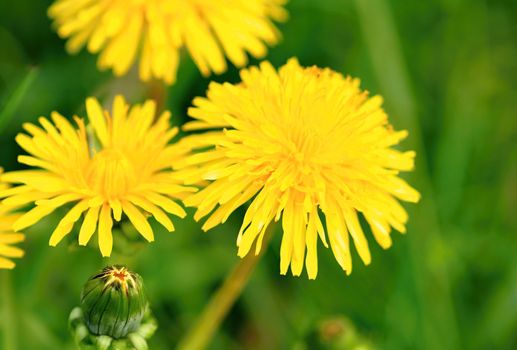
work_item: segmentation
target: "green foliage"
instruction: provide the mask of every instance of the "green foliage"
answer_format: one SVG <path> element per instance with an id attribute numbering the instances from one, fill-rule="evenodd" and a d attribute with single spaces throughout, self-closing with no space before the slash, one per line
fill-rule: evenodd
<path id="1" fill-rule="evenodd" d="M 394 246 L 385 252 L 370 240 L 373 264 L 365 268 L 354 255 L 354 272 L 347 278 L 328 250 L 320 246 L 318 280 L 279 276 L 279 235 L 275 238 L 242 296 L 214 340 L 211 349 L 305 349 L 329 346 L 311 340 L 324 321 L 345 318 L 364 345 L 382 349 L 517 349 L 517 221 L 514 210 L 517 206 L 517 119 L 514 112 L 517 99 L 517 3 L 503 0 L 484 1 L 290 0 L 290 20 L 280 26 L 284 40 L 267 57 L 277 66 L 296 55 L 302 64 L 328 67 L 361 78 L 363 87 L 386 98 L 385 107 L 396 129 L 409 129 L 410 137 L 401 147 L 417 149 L 417 170 L 410 180 L 422 193 L 422 203 L 407 206 L 411 219 L 407 235 L 393 234 Z M 63 212 L 58 212 L 27 231 L 26 256 L 14 271 L 0 273 L 0 349 L 75 349 L 67 325 L 68 313 L 79 304 L 80 289 L 87 277 L 106 264 L 124 264 L 144 277 L 149 299 L 160 326 L 148 345 L 152 349 L 172 349 L 192 324 L 214 290 L 237 261 L 235 242 L 242 212 L 234 213 L 228 222 L 205 235 L 191 218 L 176 222 L 176 233 L 168 234 L 156 224 L 156 243 L 132 246 L 131 254 L 122 254 L 124 241 L 116 239 L 113 257 L 103 260 L 96 247 L 78 248 L 75 235 L 55 248 L 48 247 L 48 238 Z M 23 124 L 57 109 L 66 116 L 83 115 L 86 96 L 106 97 L 123 92 L 131 103 L 143 101 L 149 89 L 131 76 L 115 80 L 110 73 L 96 70 L 96 57 L 84 52 L 72 57 L 65 53 L 64 44 L 53 31 L 45 13 L 50 1 L 17 0 L 0 2 L 0 165 L 10 171 L 21 167 L 15 162 L 20 150 L 13 140 Z M 188 57 L 181 63 L 177 84 L 169 88 L 164 106 L 173 112 L 173 123 L 179 125 L 187 120 L 186 111 L 193 97 L 203 94 L 210 80 L 203 79 Z M 209 79 L 238 82 L 238 71 L 232 67 L 228 73 Z"/>

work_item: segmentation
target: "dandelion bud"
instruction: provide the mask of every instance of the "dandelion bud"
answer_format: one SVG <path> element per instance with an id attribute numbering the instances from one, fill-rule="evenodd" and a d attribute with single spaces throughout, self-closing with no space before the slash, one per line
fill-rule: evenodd
<path id="1" fill-rule="evenodd" d="M 372 350 L 377 348 L 369 339 L 359 332 L 350 319 L 342 316 L 337 316 L 326 319 L 318 325 L 308 342 L 310 344 L 310 348 L 339 349 L 362 350 Z"/>
<path id="2" fill-rule="evenodd" d="M 118 266 L 110 266 L 104 268 L 101 272 L 91 277 L 87 282 L 83 288 L 81 296 L 81 307 L 83 312 L 84 320 L 91 334 L 98 335 L 105 335 L 117 339 L 125 337 L 130 333 L 135 332 L 140 326 L 148 305 L 146 297 L 144 293 L 142 278 L 137 274 L 128 270 L 126 267 Z"/>

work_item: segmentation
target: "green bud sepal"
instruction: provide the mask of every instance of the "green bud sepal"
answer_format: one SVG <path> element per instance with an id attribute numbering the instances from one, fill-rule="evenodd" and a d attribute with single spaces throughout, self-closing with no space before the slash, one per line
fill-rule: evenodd
<path id="1" fill-rule="evenodd" d="M 75 342 L 80 350 L 148 350 L 147 340 L 150 339 L 157 329 L 157 322 L 148 308 L 139 326 L 134 332 L 130 333 L 125 337 L 120 339 L 116 339 L 106 335 L 97 335 L 91 334 L 85 322 L 82 309 L 77 307 L 72 310 L 69 319 L 69 325 L 74 338 Z"/>

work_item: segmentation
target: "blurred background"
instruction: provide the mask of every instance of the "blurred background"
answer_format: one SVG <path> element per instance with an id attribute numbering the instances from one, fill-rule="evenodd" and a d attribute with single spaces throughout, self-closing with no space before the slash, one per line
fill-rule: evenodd
<path id="1" fill-rule="evenodd" d="M 517 2 L 509 0 L 443 0 L 429 1 L 363 0 L 292 0 L 287 5 L 291 19 L 280 26 L 284 42 L 270 50 L 268 57 L 277 67 L 295 55 L 303 64 L 327 67 L 362 79 L 362 87 L 385 98 L 385 107 L 396 129 L 408 129 L 411 135 L 400 147 L 417 150 L 417 170 L 407 178 L 423 194 L 420 204 L 406 206 L 411 215 L 407 235 L 393 234 L 394 246 L 385 252 L 370 239 L 373 263 L 365 268 L 354 251 L 354 272 L 347 278 L 328 249 L 319 249 L 320 266 L 317 280 L 279 275 L 279 231 L 243 293 L 211 345 L 211 349 L 507 349 L 517 349 L 517 114 Z M 243 210 L 234 214 L 227 223 L 205 234 L 193 220 L 175 220 L 176 232 L 171 234 L 156 225 L 156 242 L 134 244 L 115 239 L 115 252 L 111 259 L 102 259 L 96 247 L 77 248 L 75 235 L 55 248 L 48 247 L 49 236 L 63 212 L 59 212 L 27 231 L 26 254 L 14 271 L 0 271 L 0 349 L 74 349 L 67 327 L 68 313 L 78 304 L 81 286 L 94 271 L 110 263 L 124 263 L 143 276 L 152 306 L 160 326 L 150 345 L 152 349 L 171 349 L 196 319 L 211 295 L 237 261 L 235 241 Z M 84 51 L 75 57 L 66 54 L 45 13 L 51 1 L 0 1 L 0 165 L 9 171 L 20 168 L 15 159 L 21 151 L 13 140 L 23 124 L 56 110 L 65 115 L 84 114 L 84 99 L 92 95 L 108 101 L 116 93 L 123 92 L 133 104 L 157 93 L 159 86 L 139 83 L 134 72 L 118 81 L 110 72 L 98 72 L 95 57 Z M 177 126 L 187 120 L 186 110 L 194 96 L 203 95 L 210 80 L 203 78 L 188 56 L 183 57 L 176 84 L 160 95 L 165 108 L 172 110 Z M 211 80 L 238 82 L 238 71 L 233 67 L 226 73 Z"/>

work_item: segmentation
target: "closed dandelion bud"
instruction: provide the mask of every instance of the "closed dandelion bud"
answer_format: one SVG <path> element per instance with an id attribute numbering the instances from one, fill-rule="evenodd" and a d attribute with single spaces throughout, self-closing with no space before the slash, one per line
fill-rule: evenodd
<path id="1" fill-rule="evenodd" d="M 345 317 L 341 316 L 338 316 L 327 319 L 320 323 L 316 330 L 317 340 L 312 339 L 311 348 L 322 348 L 332 350 L 332 349 L 369 350 L 378 349 L 373 343 L 357 330 L 352 321 Z"/>
<path id="2" fill-rule="evenodd" d="M 83 288 L 81 296 L 81 305 L 86 325 L 91 333 L 95 335 L 106 335 L 116 339 L 125 337 L 130 333 L 134 332 L 139 328 L 148 306 L 147 300 L 143 288 L 143 282 L 140 276 L 124 267 L 120 266 L 110 266 L 105 268 L 99 273 L 91 277 Z"/>

